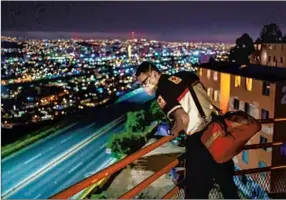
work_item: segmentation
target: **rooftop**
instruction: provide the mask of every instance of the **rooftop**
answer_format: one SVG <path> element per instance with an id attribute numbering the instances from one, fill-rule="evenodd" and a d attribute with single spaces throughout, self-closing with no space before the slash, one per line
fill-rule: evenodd
<path id="1" fill-rule="evenodd" d="M 239 76 L 252 78 L 265 81 L 272 82 L 272 83 L 286 80 L 286 68 L 276 67 L 265 66 L 254 64 L 249 64 L 245 66 L 247 67 L 241 67 L 240 65 L 232 63 L 222 62 L 218 62 L 214 63 L 208 63 L 202 64 L 197 67 L 202 68 L 210 69 L 216 71 L 235 75 L 239 75 Z"/>

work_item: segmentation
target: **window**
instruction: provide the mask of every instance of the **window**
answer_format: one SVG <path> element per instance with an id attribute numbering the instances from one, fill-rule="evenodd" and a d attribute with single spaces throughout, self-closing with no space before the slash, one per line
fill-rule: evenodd
<path id="1" fill-rule="evenodd" d="M 214 90 L 214 101 L 220 101 L 220 95 L 219 97 L 220 93 L 219 95 L 219 90 Z"/>
<path id="2" fill-rule="evenodd" d="M 261 50 L 261 44 L 258 44 L 258 50 Z"/>
<path id="3" fill-rule="evenodd" d="M 248 151 L 242 151 L 242 161 L 247 164 L 248 164 Z"/>
<path id="4" fill-rule="evenodd" d="M 263 81 L 263 85 L 262 90 L 263 88 L 262 94 L 265 96 L 270 96 L 270 83 L 264 82 Z"/>
<path id="5" fill-rule="evenodd" d="M 265 162 L 261 161 L 258 161 L 258 167 L 261 168 L 266 167 L 267 166 Z M 262 178 L 266 177 L 266 173 L 264 172 L 265 173 L 261 173 L 261 177 L 264 177 Z"/>
<path id="6" fill-rule="evenodd" d="M 213 78 L 216 82 L 218 79 L 218 72 L 215 71 L 213 77 Z"/>
<path id="7" fill-rule="evenodd" d="M 199 68 L 199 74 L 201 77 L 203 73 L 203 69 L 201 68 Z"/>
<path id="8" fill-rule="evenodd" d="M 245 112 L 248 114 L 250 114 L 250 105 L 249 104 L 245 102 L 244 107 Z"/>
<path id="9" fill-rule="evenodd" d="M 264 109 L 261 109 L 261 118 L 264 119 L 268 119 L 269 117 L 269 111 Z"/>
<path id="10" fill-rule="evenodd" d="M 280 63 L 283 63 L 283 57 L 280 57 Z"/>
<path id="11" fill-rule="evenodd" d="M 246 78 L 246 88 L 248 91 L 252 91 L 252 78 Z"/>
<path id="12" fill-rule="evenodd" d="M 234 109 L 238 110 L 239 108 L 239 100 L 235 98 L 234 97 L 233 105 Z"/>
<path id="13" fill-rule="evenodd" d="M 271 60 L 271 56 L 268 56 L 268 62 L 272 61 Z"/>
<path id="14" fill-rule="evenodd" d="M 258 167 L 261 168 L 268 166 L 264 163 L 266 162 L 261 161 L 258 162 Z"/>
<path id="15" fill-rule="evenodd" d="M 260 136 L 260 144 L 268 143 L 267 142 L 267 138 L 266 138 L 262 136 Z M 266 151 L 268 149 L 266 148 L 262 148 Z"/>
<path id="16" fill-rule="evenodd" d="M 213 88 L 208 88 L 207 91 L 208 96 L 211 98 L 213 97 Z"/>
<path id="17" fill-rule="evenodd" d="M 211 72 L 208 68 L 207 73 L 207 77 L 209 80 L 211 76 Z"/>
<path id="18" fill-rule="evenodd" d="M 241 77 L 239 76 L 235 76 L 235 87 L 240 87 L 241 83 Z"/>
<path id="19" fill-rule="evenodd" d="M 273 60 L 273 62 L 276 62 L 276 57 L 274 55 Z"/>

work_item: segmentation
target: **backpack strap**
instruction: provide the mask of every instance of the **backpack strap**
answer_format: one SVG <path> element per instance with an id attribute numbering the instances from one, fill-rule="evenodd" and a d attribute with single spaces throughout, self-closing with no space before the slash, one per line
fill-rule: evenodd
<path id="1" fill-rule="evenodd" d="M 213 104 L 210 104 L 219 112 L 217 113 L 222 114 L 222 110 Z M 207 91 L 206 87 L 199 81 L 202 86 L 203 87 L 205 91 Z"/>
<path id="2" fill-rule="evenodd" d="M 194 101 L 199 112 L 201 116 L 204 120 L 207 124 L 206 116 L 201 105 L 195 92 L 193 88 L 192 84 L 187 84 L 186 82 L 186 85 L 190 92 Z"/>

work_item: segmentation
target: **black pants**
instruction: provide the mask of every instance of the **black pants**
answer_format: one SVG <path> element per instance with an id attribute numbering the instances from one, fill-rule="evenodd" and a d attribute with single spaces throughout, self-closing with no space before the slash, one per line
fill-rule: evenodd
<path id="1" fill-rule="evenodd" d="M 236 187 L 233 180 L 234 168 L 234 164 L 232 160 L 222 164 L 216 163 L 213 159 L 211 155 L 206 148 L 202 143 L 200 139 L 202 132 L 199 132 L 187 137 L 186 146 L 186 178 L 185 199 L 208 199 L 208 195 L 213 186 L 215 181 L 220 187 L 220 189 L 223 194 L 224 198 L 229 199 L 239 199 Z"/>

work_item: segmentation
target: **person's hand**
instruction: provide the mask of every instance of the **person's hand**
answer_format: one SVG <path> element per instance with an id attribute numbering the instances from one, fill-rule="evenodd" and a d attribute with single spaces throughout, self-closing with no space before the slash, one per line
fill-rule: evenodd
<path id="1" fill-rule="evenodd" d="M 166 123 L 161 123 L 163 124 L 158 125 L 157 131 L 155 135 L 158 136 L 169 136 L 171 135 L 170 126 L 170 125 Z"/>

